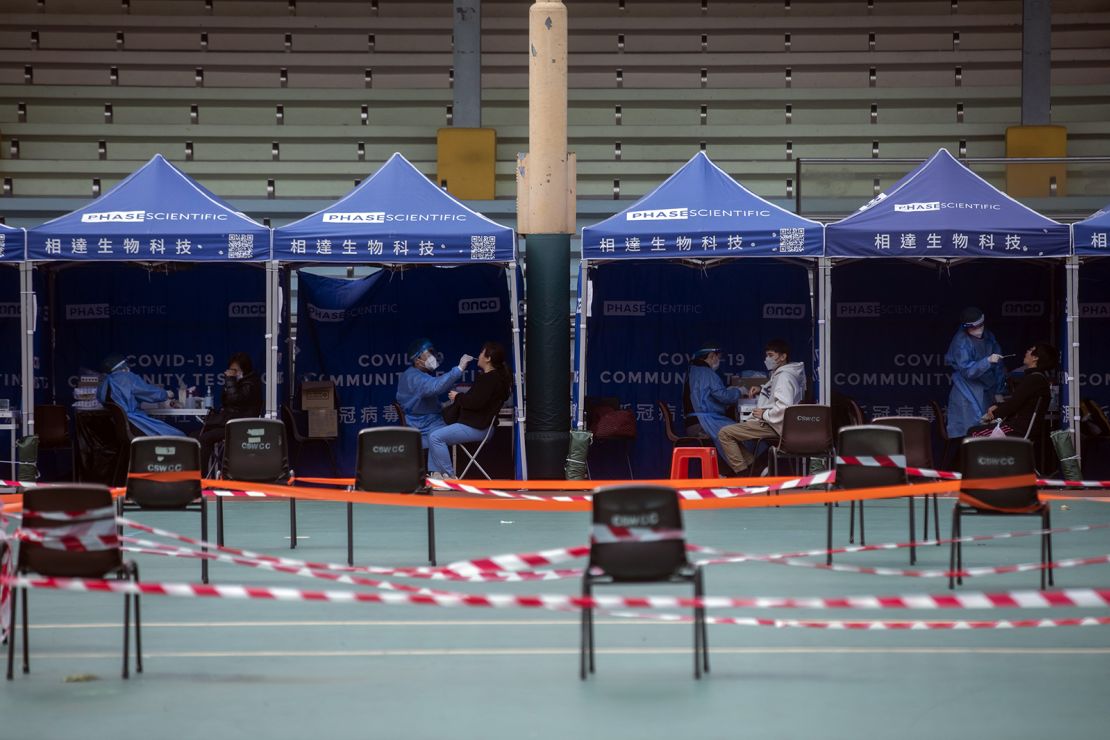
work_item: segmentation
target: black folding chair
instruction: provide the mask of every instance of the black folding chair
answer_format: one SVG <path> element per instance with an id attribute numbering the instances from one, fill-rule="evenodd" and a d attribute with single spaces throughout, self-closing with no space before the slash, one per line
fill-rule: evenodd
<path id="1" fill-rule="evenodd" d="M 197 472 L 197 480 L 163 481 L 128 477 L 125 495 L 117 499 L 119 515 L 129 510 L 163 510 L 196 511 L 200 513 L 201 540 L 208 541 L 208 518 L 207 503 L 202 493 L 200 479 L 200 443 L 194 438 L 170 436 L 136 437 L 131 443 L 129 473 L 152 473 Z M 208 559 L 201 558 L 202 582 L 208 583 Z"/>
<path id="2" fill-rule="evenodd" d="M 431 493 L 425 489 L 426 470 L 420 432 L 415 428 L 394 426 L 362 429 L 358 436 L 354 490 L 368 492 Z M 427 507 L 427 518 L 428 559 L 432 565 L 436 565 L 434 508 Z M 348 565 L 353 565 L 353 504 L 347 502 Z"/>
<path id="3" fill-rule="evenodd" d="M 898 416 L 873 418 L 872 424 L 895 427 L 902 430 L 906 461 L 908 467 L 931 469 L 935 468 L 932 445 L 932 423 L 926 417 Z M 934 528 L 937 541 L 936 545 L 940 546 L 939 510 L 937 494 L 928 494 L 923 497 L 923 539 L 929 540 L 929 519 L 930 503 L 932 503 Z"/>
<path id="4" fill-rule="evenodd" d="M 117 537 L 116 509 L 109 488 L 98 485 L 60 485 L 41 489 L 29 489 L 24 492 L 22 529 L 30 536 L 19 544 L 15 570 L 16 575 L 37 574 L 47 577 L 99 579 L 109 575 L 117 575 L 136 583 L 140 581 L 136 563 L 124 560 L 118 538 L 113 544 L 104 542 L 101 538 Z M 8 646 L 7 679 L 13 678 L 17 605 L 21 592 L 23 596 L 22 610 L 23 674 L 29 673 L 29 642 L 28 589 L 13 587 L 12 592 Z M 138 594 L 125 594 L 124 601 L 122 678 L 129 678 L 129 650 L 130 606 L 134 600 L 135 616 L 136 671 L 142 673 L 140 601 Z M 82 549 L 66 549 L 69 544 L 62 538 L 78 538 Z"/>
<path id="5" fill-rule="evenodd" d="M 952 537 L 949 568 L 954 573 L 963 570 L 962 543 L 957 540 L 963 536 L 962 519 L 966 516 L 1035 516 L 1040 518 L 1042 530 L 1051 529 L 1050 507 L 1039 500 L 1036 482 L 1001 489 L 976 486 L 976 480 L 1023 475 L 1035 476 L 1033 444 L 1026 439 L 1011 437 L 973 437 L 965 439 L 959 450 L 959 469 L 962 474 L 959 499 L 953 510 Z M 1051 533 L 1045 532 L 1041 537 L 1041 565 L 1045 566 L 1053 561 Z M 1054 585 L 1053 570 L 1043 567 L 1040 576 L 1040 586 L 1042 590 L 1048 585 Z M 949 575 L 949 589 L 956 583 L 962 584 L 962 576 Z"/>
<path id="6" fill-rule="evenodd" d="M 703 568 L 688 561 L 681 513 L 677 492 L 669 487 L 641 485 L 622 485 L 598 489 L 593 498 L 591 547 L 582 585 L 582 597 L 591 599 L 594 586 L 621 583 L 692 583 L 695 599 L 704 597 Z M 595 670 L 593 608 L 583 607 L 581 614 L 580 677 L 584 681 Z M 704 607 L 694 608 L 694 677 L 700 679 L 703 670 L 709 672 L 707 634 Z"/>
<path id="7" fill-rule="evenodd" d="M 221 477 L 230 480 L 265 483 L 281 483 L 287 481 L 292 472 L 289 467 L 288 450 L 285 427 L 281 420 L 251 418 L 227 421 L 226 428 Z M 290 496 L 290 548 L 295 548 L 297 539 L 296 516 L 296 499 Z M 217 544 L 224 545 L 223 500 L 217 496 Z"/>
<path id="8" fill-rule="evenodd" d="M 903 435 L 901 430 L 892 426 L 870 425 L 844 427 L 840 430 L 838 441 L 838 455 L 843 458 L 854 457 L 903 456 Z M 908 484 L 905 467 L 883 467 L 849 464 L 838 461 L 836 468 L 836 487 L 845 490 Z M 914 507 L 914 496 L 907 496 L 909 516 L 910 564 L 916 563 Z M 832 563 L 832 504 L 827 502 L 827 539 L 829 552 L 826 558 L 827 563 Z M 859 516 L 860 543 L 865 545 L 864 512 L 864 501 L 858 502 Z M 850 527 L 849 542 L 854 541 L 854 524 L 857 501 L 853 500 L 850 507 Z"/>
<path id="9" fill-rule="evenodd" d="M 786 459 L 807 460 L 812 457 L 822 458 L 831 462 L 831 457 L 835 455 L 831 407 L 817 404 L 799 404 L 787 408 L 784 415 L 781 436 L 777 443 L 771 446 L 771 456 L 770 473 L 774 476 L 779 475 L 779 461 Z M 806 471 L 802 469 L 799 474 L 804 475 Z"/>
<path id="10" fill-rule="evenodd" d="M 457 477 L 460 479 L 465 478 L 471 467 L 476 467 L 485 479 L 491 479 L 490 475 L 484 468 L 478 460 L 479 455 L 486 444 L 493 436 L 498 424 L 498 419 L 496 416 L 487 429 L 482 439 L 472 451 L 467 445 L 472 443 L 461 443 L 454 445 L 454 450 L 461 450 L 468 460 L 462 471 Z"/>

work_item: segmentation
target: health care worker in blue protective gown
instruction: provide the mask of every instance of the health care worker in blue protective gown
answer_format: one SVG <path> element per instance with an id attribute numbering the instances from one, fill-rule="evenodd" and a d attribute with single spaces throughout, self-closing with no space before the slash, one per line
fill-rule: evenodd
<path id="1" fill-rule="evenodd" d="M 1000 346 L 993 334 L 985 330 L 985 316 L 979 308 L 969 307 L 961 313 L 961 327 L 952 340 L 945 356 L 945 363 L 953 369 L 951 390 L 948 402 L 947 419 L 947 431 L 950 438 L 964 437 L 970 427 L 978 425 L 984 415 L 1003 391 L 1005 370 L 999 362 L 1002 358 Z"/>
<path id="2" fill-rule="evenodd" d="M 726 387 L 718 371 L 720 360 L 720 348 L 704 346 L 695 352 L 694 358 L 689 366 L 684 403 L 684 411 L 687 434 L 697 435 L 697 428 L 692 428 L 695 422 L 701 427 L 701 431 L 713 440 L 720 454 L 724 454 L 718 439 L 719 429 L 736 422 L 725 413 L 731 407 L 735 407 L 741 397 L 742 389 L 738 387 Z"/>
<path id="3" fill-rule="evenodd" d="M 155 403 L 167 400 L 169 395 L 165 389 L 151 384 L 138 375 L 131 372 L 126 357 L 116 354 L 105 359 L 103 368 L 107 374 L 101 380 L 97 389 L 97 400 L 104 405 L 110 400 L 124 409 L 131 424 L 147 436 L 183 436 L 181 431 L 160 420 L 153 418 L 142 412 L 139 405 L 144 402 Z"/>
<path id="4" fill-rule="evenodd" d="M 412 365 L 401 374 L 395 399 L 404 411 L 407 425 L 421 431 L 422 444 L 426 449 L 429 445 L 428 436 L 432 431 L 445 426 L 440 398 L 454 385 L 460 381 L 467 366 L 474 358 L 464 353 L 457 366 L 440 376 L 433 374 L 439 366 L 432 342 L 427 339 L 418 339 L 409 347 L 408 358 Z"/>

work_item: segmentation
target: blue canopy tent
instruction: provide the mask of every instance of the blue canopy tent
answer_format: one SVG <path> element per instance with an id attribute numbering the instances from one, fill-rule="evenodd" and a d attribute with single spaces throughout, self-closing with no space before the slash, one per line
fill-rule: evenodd
<path id="1" fill-rule="evenodd" d="M 772 204 L 749 191 L 699 152 L 663 183 L 628 208 L 599 223 L 583 228 L 576 329 L 575 422 L 583 429 L 586 395 L 614 396 L 636 412 L 638 421 L 657 422 L 639 425 L 633 466 L 640 475 L 665 476 L 670 452 L 656 404 L 660 401 L 680 410 L 688 363 L 699 342 L 712 341 L 723 348 L 722 370 L 737 374 L 753 368 L 763 372 L 763 346 L 770 338 L 783 337 L 795 347 L 815 348 L 814 272 L 823 248 L 822 226 Z"/>
<path id="2" fill-rule="evenodd" d="M 1110 259 L 1105 259 L 1110 253 L 1110 206 L 1072 225 L 1073 257 L 1078 276 L 1074 292 L 1069 292 L 1072 337 L 1069 343 L 1079 380 L 1075 386 L 1072 407 L 1076 409 L 1080 396 L 1089 397 L 1105 409 L 1110 406 L 1110 348 L 1105 340 L 1110 310 Z M 1099 462 L 1088 457 L 1082 459 L 1090 474 L 1104 474 L 1107 468 L 1098 471 L 1092 466 Z M 1077 434 L 1076 444 L 1079 451 L 1080 438 Z"/>
<path id="3" fill-rule="evenodd" d="M 98 369 L 101 358 L 113 350 L 130 356 L 135 370 L 154 383 L 174 388 L 181 386 L 217 386 L 228 354 L 256 345 L 254 357 L 266 349 L 267 414 L 274 413 L 276 360 L 269 357 L 267 337 L 276 335 L 276 267 L 263 271 L 270 254 L 270 230 L 233 209 L 158 154 L 109 191 L 82 208 L 28 230 L 27 257 L 36 266 L 49 267 L 47 295 L 52 315 L 51 382 L 55 399 L 59 389 L 68 392 L 81 368 Z"/>
<path id="4" fill-rule="evenodd" d="M 11 451 L 18 433 L 18 418 L 15 409 L 30 409 L 33 405 L 33 358 L 27 338 L 27 326 L 33 319 L 26 310 L 26 288 L 29 278 L 24 262 L 25 246 L 25 231 L 0 224 L 0 336 L 7 340 L 8 351 L 0 353 L 0 399 L 8 400 L 10 408 L 0 415 L 0 428 L 8 433 L 10 444 L 4 446 L 3 461 L 9 461 L 14 478 L 16 468 Z M 18 332 L 20 339 L 17 352 L 14 340 Z M 26 429 L 28 415 L 24 415 L 23 424 Z"/>
<path id="5" fill-rule="evenodd" d="M 1021 357 L 1029 344 L 1056 336 L 1064 298 L 1060 276 L 1069 252 L 1069 227 L 1041 215 L 1002 193 L 942 149 L 847 219 L 826 225 L 827 281 L 833 264 L 842 263 L 836 271 L 836 291 L 829 283 L 822 291 L 828 336 L 834 324 L 847 330 L 838 334 L 837 353 L 823 356 L 834 389 L 847 391 L 876 415 L 901 414 L 931 415 L 930 401 L 944 402 L 949 392 L 949 372 L 944 363 L 945 350 L 958 325 L 959 310 L 967 305 L 979 305 L 1006 353 Z M 900 258 L 879 263 L 874 258 Z"/>
<path id="6" fill-rule="evenodd" d="M 437 186 L 399 154 L 394 154 L 378 171 L 333 205 L 274 231 L 275 259 L 282 263 L 308 265 L 364 265 L 388 268 L 360 280 L 338 280 L 299 272 L 297 372 L 305 377 L 335 380 L 341 403 L 339 448 L 345 467 L 353 469 L 359 428 L 396 420 L 391 407 L 399 375 L 409 365 L 404 351 L 413 338 L 429 336 L 451 361 L 465 352 L 476 356 L 484 339 L 498 339 L 511 348 L 514 371 L 514 441 L 517 476 L 527 477 L 523 444 L 524 413 L 515 232 L 471 210 Z"/>

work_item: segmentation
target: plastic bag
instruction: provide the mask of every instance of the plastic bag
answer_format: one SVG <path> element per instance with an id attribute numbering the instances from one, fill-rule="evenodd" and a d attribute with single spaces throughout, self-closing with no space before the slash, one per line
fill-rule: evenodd
<path id="1" fill-rule="evenodd" d="M 590 431 L 570 430 L 568 453 L 565 466 L 565 476 L 567 480 L 584 480 L 588 478 L 587 461 L 588 450 L 594 436 Z"/>

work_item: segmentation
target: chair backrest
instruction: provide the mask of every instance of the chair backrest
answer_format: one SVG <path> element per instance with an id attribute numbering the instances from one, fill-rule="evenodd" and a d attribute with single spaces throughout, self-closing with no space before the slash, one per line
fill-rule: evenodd
<path id="1" fill-rule="evenodd" d="M 420 431 L 410 427 L 393 426 L 362 429 L 359 433 L 356 458 L 355 489 L 366 491 L 410 493 L 424 487 L 425 467 Z"/>
<path id="2" fill-rule="evenodd" d="M 130 442 L 136 435 L 133 430 L 129 419 L 125 410 L 113 401 L 109 400 L 104 404 L 104 408 L 107 410 L 116 431 L 118 441 L 122 449 L 126 449 Z"/>
<path id="3" fill-rule="evenodd" d="M 865 416 L 861 407 L 854 399 L 848 398 L 850 425 L 861 425 L 865 423 Z"/>
<path id="4" fill-rule="evenodd" d="M 630 581 L 652 581 L 666 578 L 688 563 L 683 532 L 682 517 L 677 492 L 668 486 L 624 485 L 599 489 L 592 498 L 592 533 L 589 567 L 598 569 L 615 580 Z"/>
<path id="5" fill-rule="evenodd" d="M 857 457 L 900 456 L 904 454 L 904 448 L 902 430 L 892 426 L 879 426 L 874 424 L 845 427 L 840 430 L 837 445 L 837 453 L 839 457 Z M 905 467 L 883 467 L 838 463 L 836 467 L 836 482 L 839 488 L 849 489 L 899 485 L 907 482 Z"/>
<path id="6" fill-rule="evenodd" d="M 397 416 L 397 425 L 403 427 L 407 427 L 407 420 L 406 415 L 402 406 L 399 402 L 395 401 L 391 404 Z"/>
<path id="7" fill-rule="evenodd" d="M 20 544 L 17 567 L 21 571 L 56 577 L 99 578 L 122 565 L 122 554 L 118 541 L 113 545 L 96 543 L 90 539 L 98 535 L 117 535 L 115 509 L 110 490 L 105 486 L 72 484 L 25 490 L 23 498 L 23 529 L 48 537 L 59 537 L 71 534 L 84 540 L 83 551 L 63 549 L 62 543 L 24 541 Z"/>
<path id="8" fill-rule="evenodd" d="M 939 436 L 942 441 L 949 441 L 950 438 L 947 431 L 947 416 L 946 409 L 941 406 L 936 400 L 930 400 L 930 405 L 933 411 L 934 416 L 937 422 Z"/>
<path id="9" fill-rule="evenodd" d="M 874 418 L 871 423 L 875 425 L 894 427 L 902 430 L 904 451 L 908 466 L 932 469 L 934 465 L 932 445 L 932 424 L 926 417 L 891 416 Z"/>
<path id="10" fill-rule="evenodd" d="M 664 423 L 665 433 L 667 438 L 672 444 L 677 442 L 679 438 L 674 428 L 673 417 L 667 404 L 662 401 L 656 401 L 657 405 L 660 411 L 660 415 Z"/>
<path id="11" fill-rule="evenodd" d="M 243 481 L 270 482 L 281 480 L 289 476 L 289 460 L 285 426 L 281 421 L 270 419 L 252 419 L 233 419 L 225 424 L 225 437 L 222 473 L 224 478 Z"/>
<path id="12" fill-rule="evenodd" d="M 1033 444 L 1027 440 L 1015 437 L 967 437 L 961 445 L 958 470 L 962 473 L 960 502 L 975 508 L 1013 513 L 1023 513 L 1039 510 L 1042 505 L 1039 500 L 1037 486 L 1033 483 L 1001 489 L 977 487 L 974 481 L 983 479 L 1035 474 Z"/>
<path id="13" fill-rule="evenodd" d="M 282 420 L 286 428 L 287 434 L 291 435 L 294 442 L 299 443 L 305 441 L 305 437 L 300 431 L 296 423 L 296 419 L 293 410 L 287 403 L 282 403 L 281 408 Z"/>
<path id="14" fill-rule="evenodd" d="M 802 404 L 788 407 L 784 415 L 781 439 L 779 446 L 780 451 L 791 454 L 816 455 L 827 453 L 833 446 L 832 411 L 829 406 L 816 404 Z"/>
<path id="15" fill-rule="evenodd" d="M 35 405 L 34 410 L 35 432 L 38 436 L 40 449 L 47 449 L 69 447 L 71 443 L 69 428 L 69 419 L 66 407 L 61 405 Z"/>
<path id="16" fill-rule="evenodd" d="M 171 436 L 136 437 L 131 443 L 129 469 L 130 473 L 160 473 L 197 472 L 197 479 L 180 481 L 162 481 L 134 478 L 128 478 L 126 489 L 127 499 L 144 508 L 156 508 L 173 509 L 183 508 L 201 497 L 200 468 L 200 443 L 193 438 Z"/>

